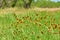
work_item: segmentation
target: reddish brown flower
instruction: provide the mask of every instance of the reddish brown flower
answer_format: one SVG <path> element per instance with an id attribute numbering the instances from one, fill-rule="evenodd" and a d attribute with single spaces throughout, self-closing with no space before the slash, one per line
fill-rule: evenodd
<path id="1" fill-rule="evenodd" d="M 57 28 L 60 30 L 60 27 Z"/>
<path id="2" fill-rule="evenodd" d="M 52 22 L 56 21 L 55 20 L 55 18 L 51 19 Z"/>
<path id="3" fill-rule="evenodd" d="M 35 32 L 33 30 L 31 34 L 35 34 Z"/>
<path id="4" fill-rule="evenodd" d="M 15 29 L 18 31 L 18 28 Z"/>
<path id="5" fill-rule="evenodd" d="M 37 12 L 36 15 L 37 16 L 38 16 Z"/>
<path id="6" fill-rule="evenodd" d="M 10 25 L 13 26 L 13 24 Z"/>
<path id="7" fill-rule="evenodd" d="M 32 20 L 29 21 L 32 23 Z"/>
<path id="8" fill-rule="evenodd" d="M 40 17 L 40 21 L 41 20 L 44 18 Z"/>
<path id="9" fill-rule="evenodd" d="M 48 31 L 51 31 L 51 27 L 48 27 Z"/>
<path id="10" fill-rule="evenodd" d="M 46 19 L 48 17 L 46 16 L 43 18 Z"/>
<path id="11" fill-rule="evenodd" d="M 41 30 L 41 34 L 44 34 L 43 30 L 42 32 Z"/>
<path id="12" fill-rule="evenodd" d="M 37 36 L 38 39 L 41 37 Z"/>
<path id="13" fill-rule="evenodd" d="M 60 30 L 59 33 L 60 35 Z"/>
<path id="14" fill-rule="evenodd" d="M 55 29 L 57 28 L 57 24 L 51 24 L 54 30 Z"/>
<path id="15" fill-rule="evenodd" d="M 38 25 L 41 26 L 41 24 Z"/>
<path id="16" fill-rule="evenodd" d="M 35 19 L 34 24 L 37 24 L 37 21 Z"/>
<path id="17" fill-rule="evenodd" d="M 16 20 L 19 20 L 17 17 Z"/>
<path id="18" fill-rule="evenodd" d="M 19 23 L 18 21 L 15 25 L 17 28 L 17 26 Z"/>
<path id="19" fill-rule="evenodd" d="M 45 24 L 46 26 L 48 24 L 48 20 Z"/>
<path id="20" fill-rule="evenodd" d="M 25 18 L 28 19 L 30 17 L 28 16 Z"/>
<path id="21" fill-rule="evenodd" d="M 23 23 L 23 22 L 20 18 L 19 23 Z"/>
<path id="22" fill-rule="evenodd" d="M 14 30 L 13 34 L 16 35 L 18 33 Z"/>
<path id="23" fill-rule="evenodd" d="M 31 20 L 32 20 L 31 16 L 30 19 Z"/>
<path id="24" fill-rule="evenodd" d="M 18 15 L 14 14 L 15 18 L 17 18 L 17 16 Z"/>
<path id="25" fill-rule="evenodd" d="M 52 20 L 55 21 L 55 18 Z"/>

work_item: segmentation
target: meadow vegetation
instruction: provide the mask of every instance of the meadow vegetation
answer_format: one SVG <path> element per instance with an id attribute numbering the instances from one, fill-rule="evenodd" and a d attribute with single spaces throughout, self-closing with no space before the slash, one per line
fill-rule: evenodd
<path id="1" fill-rule="evenodd" d="M 60 2 L 58 1 L 59 2 L 54 2 L 50 0 L 46 1 L 48 0 L 39 0 L 35 1 L 29 0 L 22 0 L 24 1 L 20 0 L 0 0 L 0 40 L 60 40 Z"/>
<path id="2" fill-rule="evenodd" d="M 60 40 L 60 11 L 50 11 L 52 12 L 48 11 L 38 11 L 30 10 L 26 12 L 17 13 L 11 12 L 7 12 L 7 14 L 1 14 L 0 19 L 0 40 Z M 23 13 L 25 14 L 27 15 L 23 15 Z"/>

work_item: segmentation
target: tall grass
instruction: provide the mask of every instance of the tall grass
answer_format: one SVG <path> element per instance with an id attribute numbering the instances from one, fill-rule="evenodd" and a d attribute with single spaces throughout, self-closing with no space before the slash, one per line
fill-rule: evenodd
<path id="1" fill-rule="evenodd" d="M 27 14 L 26 15 L 20 14 L 11 13 L 5 14 L 0 16 L 0 40 L 60 40 L 60 12 L 59 11 L 53 12 L 49 12 L 45 11 L 41 12 L 31 11 L 30 12 L 26 12 Z"/>

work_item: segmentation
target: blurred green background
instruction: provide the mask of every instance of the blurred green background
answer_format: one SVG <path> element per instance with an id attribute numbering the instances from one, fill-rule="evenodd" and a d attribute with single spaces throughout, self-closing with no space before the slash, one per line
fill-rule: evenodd
<path id="1" fill-rule="evenodd" d="M 47 8 L 59 8 L 60 6 L 60 1 L 56 0 L 58 1 L 45 0 L 32 0 L 31 5 L 29 6 L 34 7 Z M 21 0 L 0 0 L 0 8 L 13 7 L 23 7 L 23 9 L 25 4 L 24 1 L 27 3 L 30 1 L 28 0 L 23 0 L 25 1 Z"/>

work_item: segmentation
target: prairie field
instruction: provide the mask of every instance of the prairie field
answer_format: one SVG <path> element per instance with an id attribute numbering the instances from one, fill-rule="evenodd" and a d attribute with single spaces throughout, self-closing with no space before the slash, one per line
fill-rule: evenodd
<path id="1" fill-rule="evenodd" d="M 58 10 L 53 11 L 51 8 L 51 11 L 47 10 L 43 11 L 42 12 L 40 8 L 40 11 L 36 9 L 32 10 L 34 9 L 13 9 L 12 11 L 12 7 L 11 9 L 3 9 L 5 10 L 0 9 L 0 40 L 60 40 L 60 9 Z M 42 8 L 42 10 L 43 10 L 43 9 Z"/>

